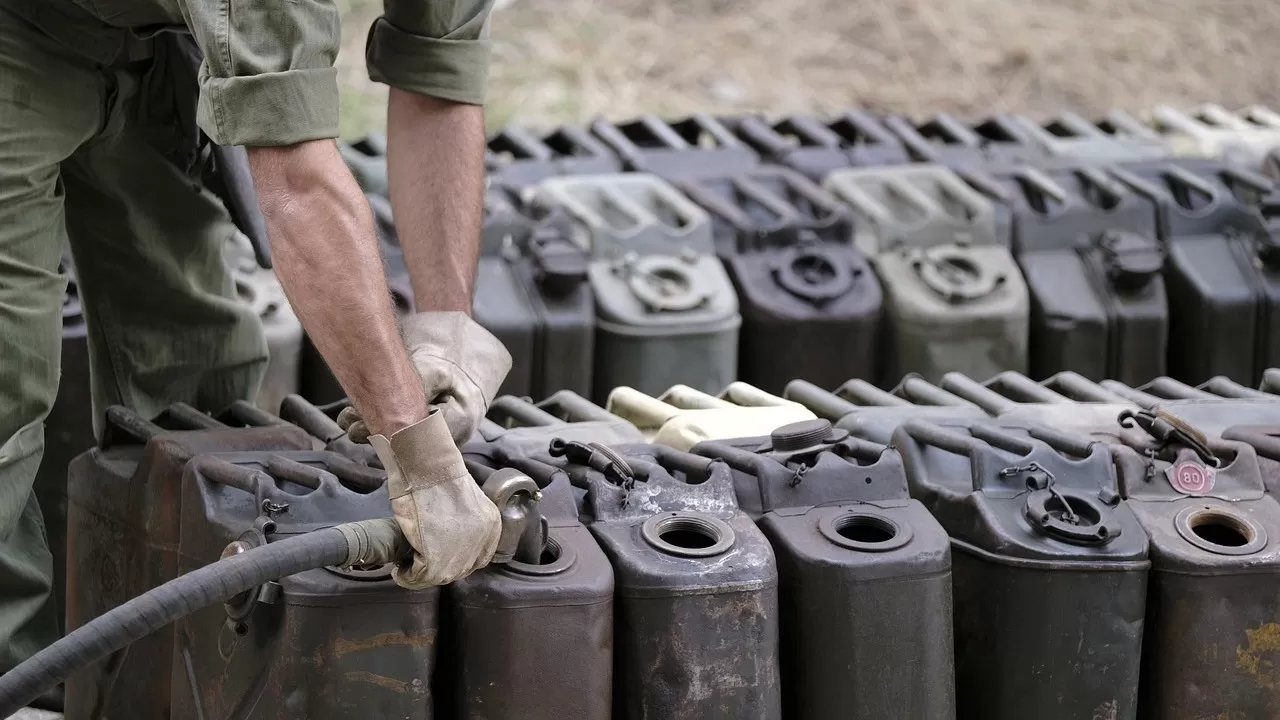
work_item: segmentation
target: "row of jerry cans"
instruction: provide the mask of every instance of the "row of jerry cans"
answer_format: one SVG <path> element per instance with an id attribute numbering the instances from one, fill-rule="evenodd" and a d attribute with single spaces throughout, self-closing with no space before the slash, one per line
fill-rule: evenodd
<path id="1" fill-rule="evenodd" d="M 509 125 L 490 137 L 485 165 L 490 177 L 503 184 L 534 185 L 554 176 L 645 171 L 671 180 L 744 172 L 769 164 L 789 167 L 820 183 L 832 171 L 854 167 L 902 165 L 923 162 L 958 167 L 996 163 L 1070 160 L 1104 163 L 1154 160 L 1172 157 L 1214 157 L 1249 170 L 1262 171 L 1280 142 L 1280 115 L 1260 105 L 1233 112 L 1215 104 L 1204 104 L 1185 111 L 1162 105 L 1137 117 L 1118 110 L 1090 120 L 1070 111 L 1042 121 L 1011 114 L 996 114 L 970 123 L 943 112 L 921 120 L 894 113 L 876 115 L 851 108 L 828 117 L 796 115 L 771 120 L 761 115 L 714 117 L 701 112 L 670 121 L 648 113 L 619 123 L 598 117 L 585 126 L 565 125 L 541 134 L 519 125 Z M 385 171 L 377 175 L 387 148 L 383 135 L 373 134 L 345 149 L 366 190 L 385 192 Z"/>

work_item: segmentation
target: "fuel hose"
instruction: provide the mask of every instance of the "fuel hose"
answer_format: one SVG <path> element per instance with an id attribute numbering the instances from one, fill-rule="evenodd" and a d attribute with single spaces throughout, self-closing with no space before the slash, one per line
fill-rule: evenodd
<path id="1" fill-rule="evenodd" d="M 325 566 L 377 566 L 395 561 L 412 551 L 395 521 L 389 518 L 345 524 L 275 541 L 226 558 L 179 577 L 121 605 L 83 625 L 0 677 L 0 718 L 8 718 L 48 690 L 65 681 L 73 673 L 195 611 L 229 599 L 270 581 Z"/>

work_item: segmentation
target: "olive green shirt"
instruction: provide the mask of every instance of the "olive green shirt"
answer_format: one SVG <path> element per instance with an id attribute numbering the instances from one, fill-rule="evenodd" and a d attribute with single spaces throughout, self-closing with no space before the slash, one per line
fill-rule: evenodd
<path id="1" fill-rule="evenodd" d="M 217 144 L 257 146 L 286 145 L 314 139 L 339 137 L 339 101 L 335 61 L 340 45 L 340 13 L 334 0 L 36 0 L 52 4 L 73 2 L 112 28 L 128 28 L 143 37 L 168 29 L 190 31 L 203 53 L 197 121 L 206 134 Z M 366 60 L 370 79 L 398 88 L 456 102 L 481 105 L 485 98 L 491 50 L 489 20 L 494 0 L 384 0 L 384 14 L 373 23 L 366 42 Z"/>

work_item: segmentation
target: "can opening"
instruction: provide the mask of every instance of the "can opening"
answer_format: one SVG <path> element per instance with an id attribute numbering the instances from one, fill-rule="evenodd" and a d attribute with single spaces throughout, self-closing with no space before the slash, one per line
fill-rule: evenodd
<path id="1" fill-rule="evenodd" d="M 1209 511 L 1192 516 L 1189 522 L 1192 532 L 1198 537 L 1207 542 L 1224 547 L 1239 547 L 1249 544 L 1253 539 L 1254 534 L 1251 528 L 1237 518 L 1228 514 Z"/>
<path id="2" fill-rule="evenodd" d="M 672 513 L 650 518 L 641 529 L 642 537 L 653 547 L 668 554 L 693 558 L 714 556 L 723 553 L 732 547 L 735 541 L 734 532 L 729 525 L 715 518 L 683 513 Z"/>
<path id="3" fill-rule="evenodd" d="M 897 529 L 891 524 L 880 518 L 864 515 L 847 515 L 836 522 L 836 531 L 840 536 L 857 543 L 868 544 L 889 542 L 897 536 Z"/>
<path id="4" fill-rule="evenodd" d="M 558 542 L 552 537 L 548 536 L 546 539 L 546 544 L 538 561 L 537 565 L 551 565 L 558 561 L 562 555 L 562 549 Z"/>

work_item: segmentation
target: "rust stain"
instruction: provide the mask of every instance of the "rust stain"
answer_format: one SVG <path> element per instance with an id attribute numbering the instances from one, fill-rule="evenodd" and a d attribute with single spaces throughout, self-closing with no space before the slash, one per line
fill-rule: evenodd
<path id="1" fill-rule="evenodd" d="M 411 635 L 403 633 L 385 633 L 366 638 L 351 640 L 339 638 L 334 641 L 334 653 L 337 658 L 353 652 L 396 646 L 407 646 L 417 648 L 427 648 L 433 646 L 435 639 L 435 632 L 431 631 L 426 633 Z"/>
<path id="2" fill-rule="evenodd" d="M 372 683 L 402 694 L 406 694 L 409 689 L 409 683 L 389 677 L 368 672 L 358 671 L 344 673 L 347 679 L 352 681 Z"/>
<path id="3" fill-rule="evenodd" d="M 1118 703 L 1114 700 L 1109 700 L 1102 703 L 1099 707 L 1095 709 L 1092 716 L 1092 720 L 1117 720 L 1118 716 Z"/>
<path id="4" fill-rule="evenodd" d="M 1246 630 L 1248 647 L 1236 647 L 1236 669 L 1251 678 L 1262 688 L 1273 691 L 1280 687 L 1280 671 L 1273 660 L 1280 651 L 1280 623 L 1266 623 L 1253 630 Z"/>

